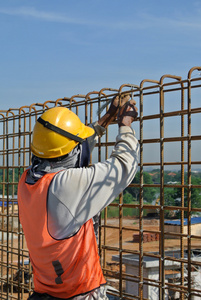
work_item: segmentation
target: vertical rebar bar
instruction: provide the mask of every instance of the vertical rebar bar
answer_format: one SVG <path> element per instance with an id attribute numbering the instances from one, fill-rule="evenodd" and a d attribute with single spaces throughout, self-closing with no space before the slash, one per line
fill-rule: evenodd
<path id="1" fill-rule="evenodd" d="M 164 221 L 164 208 L 163 210 L 164 204 L 164 99 L 163 80 L 163 76 L 160 81 L 160 203 L 161 207 L 160 212 L 160 244 L 159 251 L 160 255 L 159 266 L 159 280 L 161 283 L 161 287 L 159 291 L 159 299 L 164 300 L 165 298 L 165 271 L 164 260 L 165 252 L 164 245 L 165 241 L 164 236 L 164 225 L 163 227 Z"/>
<path id="2" fill-rule="evenodd" d="M 6 231 L 7 235 L 6 240 L 7 238 L 6 253 L 7 251 L 6 260 L 6 265 L 7 263 L 6 272 L 6 294 L 8 299 L 9 297 L 9 164 L 9 136 L 8 115 L 7 113 L 6 124 L 6 164 L 7 168 L 6 177 L 6 194 L 7 200 L 6 215 L 7 229 Z"/>
<path id="3" fill-rule="evenodd" d="M 122 270 L 123 272 L 122 267 L 123 255 L 122 248 L 123 240 L 122 236 L 123 232 L 122 230 L 123 210 L 123 194 L 122 192 L 119 196 L 119 287 L 120 299 L 123 299 L 123 291 Z"/>
<path id="4" fill-rule="evenodd" d="M 181 205 L 182 209 L 180 213 L 181 215 L 181 224 L 180 231 L 181 235 L 180 240 L 180 255 L 183 260 L 184 258 L 184 239 L 183 235 L 184 231 L 184 211 L 183 209 L 185 205 L 184 200 L 184 158 L 185 160 L 184 151 L 184 141 L 182 138 L 181 145 L 181 186 L 182 184 L 181 193 Z M 181 84 L 181 111 L 185 110 L 184 109 L 184 86 L 182 82 Z M 184 286 L 184 264 L 185 263 L 181 262 L 181 285 Z M 183 139 L 184 135 L 184 116 L 182 112 L 181 117 L 181 136 Z M 180 293 L 180 296 L 181 300 L 184 300 L 184 293 Z"/>
<path id="5" fill-rule="evenodd" d="M 139 295 L 140 299 L 143 299 L 143 88 L 142 90 L 143 85 L 141 82 L 140 97 L 140 195 L 139 200 L 140 198 L 139 213 L 139 228 L 140 232 L 139 237 L 140 237 L 139 242 L 139 288 Z"/>
<path id="6" fill-rule="evenodd" d="M 191 278 L 191 81 L 189 76 L 188 81 L 188 128 L 188 182 L 187 197 L 188 201 L 187 208 L 187 220 L 188 222 L 187 227 L 188 225 L 187 234 L 188 256 L 188 299 L 191 299 L 191 283 L 192 285 Z"/>

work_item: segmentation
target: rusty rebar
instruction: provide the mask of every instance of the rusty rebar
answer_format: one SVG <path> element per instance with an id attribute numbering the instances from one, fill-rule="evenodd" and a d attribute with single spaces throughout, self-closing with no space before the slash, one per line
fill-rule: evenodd
<path id="1" fill-rule="evenodd" d="M 43 103 L 35 103 L 17 108 L 12 108 L 0 111 L 0 137 L 1 181 L 2 193 L 1 197 L 2 205 L 0 213 L 0 231 L 2 235 L 0 246 L 0 278 L 1 284 L 0 295 L 1 299 L 13 298 L 22 299 L 26 295 L 31 293 L 33 289 L 31 263 L 26 267 L 25 262 L 29 257 L 23 232 L 20 223 L 14 223 L 19 214 L 15 203 L 16 189 L 21 173 L 31 162 L 31 155 L 30 146 L 33 127 L 36 120 L 45 110 L 58 105 L 67 107 L 73 110 L 83 119 L 85 124 L 93 123 L 100 114 L 100 109 L 103 103 L 106 103 L 101 113 L 107 110 L 109 104 L 114 96 L 129 93 L 137 102 L 139 113 L 137 120 L 132 125 L 134 129 L 139 128 L 136 134 L 140 144 L 139 182 L 130 184 L 131 188 L 139 189 L 139 199 L 131 204 L 124 202 L 124 195 L 120 193 L 119 202 L 112 203 L 105 209 L 104 218 L 100 217 L 99 230 L 99 247 L 100 259 L 104 274 L 106 278 L 118 281 L 118 296 L 122 299 L 145 299 L 144 287 L 156 287 L 159 292 L 159 299 L 165 299 L 165 295 L 170 291 L 179 293 L 182 300 L 199 294 L 199 290 L 192 285 L 192 268 L 200 268 L 201 264 L 198 259 L 192 259 L 193 240 L 201 241 L 201 235 L 192 232 L 192 213 L 201 213 L 201 207 L 192 207 L 192 189 L 201 189 L 200 183 L 192 184 L 192 166 L 201 166 L 201 160 L 194 159 L 192 155 L 192 143 L 201 141 L 201 135 L 195 134 L 191 126 L 193 118 L 201 114 L 201 106 L 192 107 L 192 91 L 196 91 L 200 98 L 201 90 L 201 75 L 191 76 L 195 73 L 201 71 L 201 67 L 194 67 L 188 71 L 187 79 L 183 79 L 179 76 L 165 75 L 158 80 L 145 79 L 141 81 L 140 85 L 130 84 L 123 84 L 118 88 L 104 88 L 99 91 L 92 91 L 85 95 L 79 94 L 54 100 L 48 100 Z M 145 215 L 147 210 L 154 211 L 156 206 L 145 202 L 144 191 L 153 188 L 160 189 L 160 202 L 157 206 L 160 216 L 159 225 L 156 229 L 146 229 L 143 223 Z M 98 154 L 91 157 L 90 164 L 107 159 L 115 142 L 113 131 L 117 125 L 115 120 L 112 125 L 107 128 L 105 137 L 99 138 L 95 150 Z M 171 213 L 176 210 L 180 212 L 180 231 L 168 231 L 165 226 L 165 210 Z M 179 273 L 180 279 L 179 284 L 166 282 L 166 264 L 169 260 L 180 265 Z M 144 261 L 146 257 L 158 260 L 159 266 L 158 279 L 146 278 L 144 270 Z M 136 255 L 139 261 L 138 268 L 138 274 L 129 274 L 124 269 L 124 255 Z M 177 189 L 181 190 L 181 202 L 177 205 L 167 205 L 165 197 L 165 189 Z M 181 129 L 179 133 L 172 132 L 171 136 L 165 137 L 165 120 L 179 117 Z M 180 182 L 169 184 L 165 182 L 165 168 L 172 168 L 177 167 L 181 172 Z M 180 158 L 176 161 L 173 154 L 170 160 L 165 160 L 165 147 L 173 143 L 180 143 Z M 160 182 L 147 184 L 145 180 L 145 174 L 146 168 L 160 168 Z M 157 252 L 147 251 L 146 245 L 145 234 L 160 236 Z M 145 137 L 147 121 L 158 121 L 158 126 L 160 130 L 159 136 Z M 135 214 L 136 226 L 124 226 L 124 209 L 131 209 L 139 211 Z M 145 161 L 145 147 L 160 145 L 159 157 L 154 162 L 151 158 Z M 178 243 L 179 257 L 167 255 L 167 238 L 176 239 Z M 164 110 L 168 95 L 173 95 L 175 91 L 178 95 L 175 99 L 181 105 L 176 110 L 173 104 L 171 111 Z M 139 235 L 139 240 L 136 248 L 128 246 L 124 239 L 125 233 Z M 160 112 L 144 114 L 148 104 L 147 100 L 149 96 L 153 97 Z M 135 283 L 138 287 L 135 295 L 125 291 L 124 282 Z M 119 213 L 118 220 L 115 224 L 110 225 L 109 212 L 116 209 Z M 109 267 L 108 262 L 112 263 L 112 257 L 115 253 L 118 257 L 117 270 L 113 271 Z M 116 244 L 111 244 L 108 236 L 111 231 L 118 232 Z M 30 278 L 29 283 L 24 282 L 26 271 Z M 188 173 L 188 180 L 185 182 L 185 172 L 186 168 Z M 187 232 L 184 224 L 186 214 L 187 216 Z M 21 276 L 15 277 L 17 271 Z M 186 286 L 186 270 L 188 283 Z M 185 196 L 187 189 L 187 203 Z M 17 235 L 17 243 L 14 242 Z"/>

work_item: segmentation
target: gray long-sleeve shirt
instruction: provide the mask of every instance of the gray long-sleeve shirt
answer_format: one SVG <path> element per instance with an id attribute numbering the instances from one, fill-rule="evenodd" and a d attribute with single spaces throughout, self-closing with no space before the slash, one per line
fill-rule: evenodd
<path id="1" fill-rule="evenodd" d="M 109 159 L 104 162 L 98 163 L 86 168 L 71 168 L 63 170 L 56 174 L 50 186 L 48 194 L 48 229 L 50 234 L 57 239 L 63 239 L 69 237 L 77 232 L 82 225 L 102 210 L 108 205 L 130 184 L 136 173 L 138 165 L 138 157 L 139 145 L 132 128 L 122 125 L 116 138 L 116 144 Z"/>

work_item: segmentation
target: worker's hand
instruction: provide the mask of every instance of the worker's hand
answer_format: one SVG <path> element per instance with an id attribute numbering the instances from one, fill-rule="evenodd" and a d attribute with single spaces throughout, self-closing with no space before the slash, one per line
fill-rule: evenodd
<path id="1" fill-rule="evenodd" d="M 126 102 L 120 109 L 118 118 L 117 122 L 118 120 L 119 127 L 124 126 L 131 126 L 131 123 L 137 118 L 138 112 L 137 112 L 138 110 L 136 106 L 136 101 L 134 100 L 133 100 Z"/>
<path id="2" fill-rule="evenodd" d="M 129 101 L 130 97 L 130 94 L 124 94 L 119 97 L 119 95 L 118 95 L 113 98 L 107 113 L 108 113 L 112 116 L 116 116 L 120 107 L 122 107 L 125 103 Z"/>
<path id="3" fill-rule="evenodd" d="M 116 119 L 118 112 L 120 108 L 121 107 L 127 102 L 128 102 L 130 98 L 130 94 L 125 94 L 120 96 L 122 97 L 120 99 L 119 96 L 116 96 L 113 98 L 109 108 L 105 115 L 101 117 L 102 118 L 98 121 L 99 125 L 104 126 L 102 127 L 107 128 L 109 124 L 110 124 Z"/>

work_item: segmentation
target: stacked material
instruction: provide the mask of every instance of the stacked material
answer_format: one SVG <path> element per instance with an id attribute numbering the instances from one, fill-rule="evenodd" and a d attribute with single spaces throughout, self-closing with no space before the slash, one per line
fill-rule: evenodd
<path id="1" fill-rule="evenodd" d="M 158 241 L 159 239 L 159 233 L 154 233 L 144 232 L 143 235 L 143 241 L 144 243 L 154 241 Z M 136 243 L 140 241 L 140 234 L 134 234 L 133 237 L 133 242 L 137 242 Z"/>

